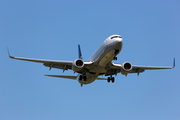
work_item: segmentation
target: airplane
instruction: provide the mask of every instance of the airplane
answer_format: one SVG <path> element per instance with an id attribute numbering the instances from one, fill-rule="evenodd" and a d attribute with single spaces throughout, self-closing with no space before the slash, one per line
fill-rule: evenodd
<path id="1" fill-rule="evenodd" d="M 43 63 L 44 66 L 49 67 L 49 71 L 52 68 L 62 69 L 64 73 L 64 71 L 69 69 L 74 71 L 74 73 L 79 73 L 76 75 L 71 76 L 55 75 L 46 75 L 44 76 L 55 77 L 64 78 L 77 80 L 81 85 L 81 87 L 85 84 L 89 84 L 95 81 L 96 80 L 107 80 L 108 84 L 110 82 L 114 83 L 116 79 L 112 76 L 115 75 L 115 76 L 119 73 L 120 73 L 127 76 L 127 74 L 132 73 L 137 73 L 137 75 L 138 75 L 146 70 L 152 70 L 167 69 L 171 69 L 175 67 L 175 59 L 174 57 L 173 66 L 171 67 L 167 67 L 147 66 L 143 66 L 133 65 L 129 62 L 125 62 L 122 64 L 117 64 L 112 62 L 113 60 L 117 60 L 117 56 L 120 52 L 122 48 L 122 44 L 123 38 L 119 35 L 112 35 L 108 37 L 92 55 L 87 61 L 83 61 L 80 45 L 78 43 L 78 59 L 71 61 L 50 60 L 40 59 L 27 58 L 19 57 L 15 57 L 10 55 L 9 50 L 8 51 L 9 57 L 13 59 L 28 61 L 32 62 Z M 106 78 L 99 78 L 99 76 L 104 76 L 110 76 Z"/>

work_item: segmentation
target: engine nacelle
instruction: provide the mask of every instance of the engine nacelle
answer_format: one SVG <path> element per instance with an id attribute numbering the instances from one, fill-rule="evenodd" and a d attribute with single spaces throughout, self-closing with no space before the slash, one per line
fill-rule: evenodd
<path id="1" fill-rule="evenodd" d="M 121 74 L 126 75 L 130 72 L 131 72 L 132 68 L 132 67 L 131 63 L 127 62 L 126 62 L 122 64 L 121 69 Z"/>
<path id="2" fill-rule="evenodd" d="M 73 62 L 72 69 L 75 73 L 76 72 L 80 71 L 84 66 L 84 61 L 81 59 L 77 59 Z"/>

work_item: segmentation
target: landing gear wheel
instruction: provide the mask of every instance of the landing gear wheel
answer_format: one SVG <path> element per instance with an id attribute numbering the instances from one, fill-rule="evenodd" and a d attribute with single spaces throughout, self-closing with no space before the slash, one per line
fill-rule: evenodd
<path id="1" fill-rule="evenodd" d="M 117 57 L 114 57 L 113 60 L 117 60 Z"/>
<path id="2" fill-rule="evenodd" d="M 108 77 L 107 82 L 109 83 L 111 79 L 109 78 L 111 77 Z"/>
<path id="3" fill-rule="evenodd" d="M 113 84 L 115 80 L 113 76 L 111 80 L 112 80 L 112 82 Z"/>
<path id="4" fill-rule="evenodd" d="M 84 81 L 86 81 L 86 76 L 83 77 Z"/>
<path id="5" fill-rule="evenodd" d="M 79 78 L 79 80 L 82 80 L 82 75 L 80 75 Z"/>
<path id="6" fill-rule="evenodd" d="M 115 78 L 113 77 L 108 77 L 107 82 L 109 83 L 111 80 L 113 84 L 115 82 Z"/>

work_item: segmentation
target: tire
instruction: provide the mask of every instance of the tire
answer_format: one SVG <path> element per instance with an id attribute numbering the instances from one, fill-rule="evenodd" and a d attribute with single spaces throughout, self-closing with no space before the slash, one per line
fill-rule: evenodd
<path id="1" fill-rule="evenodd" d="M 87 78 L 87 77 L 85 75 L 83 78 L 85 82 Z"/>
<path id="2" fill-rule="evenodd" d="M 79 80 L 82 80 L 82 75 L 80 75 L 79 78 Z"/>
<path id="3" fill-rule="evenodd" d="M 110 77 L 108 77 L 107 81 L 109 84 L 110 80 Z"/>
<path id="4" fill-rule="evenodd" d="M 115 81 L 114 77 L 112 77 L 112 83 L 116 82 Z"/>

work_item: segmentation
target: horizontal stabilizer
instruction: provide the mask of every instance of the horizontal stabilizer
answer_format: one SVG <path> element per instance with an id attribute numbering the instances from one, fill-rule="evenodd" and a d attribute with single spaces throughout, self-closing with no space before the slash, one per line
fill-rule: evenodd
<path id="1" fill-rule="evenodd" d="M 72 79 L 76 80 L 77 76 L 70 76 L 58 75 L 46 75 L 44 76 L 55 77 L 64 78 L 68 79 Z M 98 78 L 95 80 L 107 80 L 107 78 Z"/>
<path id="2" fill-rule="evenodd" d="M 107 80 L 107 78 L 98 78 L 95 80 Z"/>
<path id="3" fill-rule="evenodd" d="M 55 77 L 64 78 L 68 79 L 72 79 L 76 80 L 77 76 L 69 76 L 57 75 L 46 75 L 44 76 Z"/>

